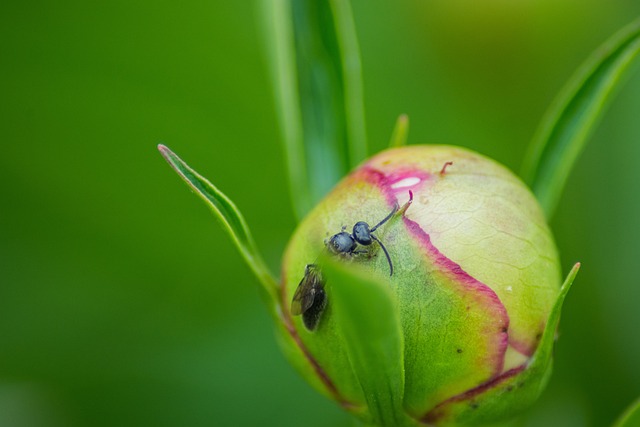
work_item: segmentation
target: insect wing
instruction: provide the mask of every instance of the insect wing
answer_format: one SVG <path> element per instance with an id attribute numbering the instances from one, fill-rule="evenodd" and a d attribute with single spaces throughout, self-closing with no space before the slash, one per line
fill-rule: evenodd
<path id="1" fill-rule="evenodd" d="M 298 286 L 298 287 L 293 297 L 291 305 L 291 313 L 294 315 L 301 315 L 311 307 L 313 303 L 315 296 L 315 290 L 310 283 L 304 277 Z"/>
<path id="2" fill-rule="evenodd" d="M 294 294 L 291 305 L 291 313 L 294 315 L 299 315 L 305 313 L 313 304 L 315 300 L 317 292 L 322 288 L 322 278 L 318 269 L 312 265 L 307 265 L 304 276 L 300 282 Z"/>
<path id="3" fill-rule="evenodd" d="M 318 326 L 321 319 L 323 313 L 327 305 L 327 300 L 326 295 L 323 288 L 319 286 L 316 288 L 316 292 L 314 298 L 314 302 L 312 306 L 306 311 L 302 315 L 302 319 L 305 326 L 311 332 L 316 330 Z"/>

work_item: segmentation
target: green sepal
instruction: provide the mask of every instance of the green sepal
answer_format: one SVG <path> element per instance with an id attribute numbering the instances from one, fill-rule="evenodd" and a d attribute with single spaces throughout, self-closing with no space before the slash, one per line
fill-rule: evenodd
<path id="1" fill-rule="evenodd" d="M 408 136 L 409 126 L 409 117 L 405 114 L 401 114 L 396 121 L 395 125 L 390 142 L 389 148 L 393 148 L 400 147 L 406 145 Z"/>
<path id="2" fill-rule="evenodd" d="M 206 179 L 191 168 L 166 146 L 159 144 L 158 149 L 170 165 L 191 188 L 210 208 L 230 236 L 242 256 L 261 284 L 266 296 L 271 314 L 277 316 L 278 298 L 278 286 L 276 280 L 266 266 L 254 242 L 249 229 L 243 216 L 231 200 Z"/>
<path id="3" fill-rule="evenodd" d="M 500 417 L 495 414 L 514 414 L 527 408 L 538 398 L 550 378 L 552 367 L 552 354 L 563 303 L 580 267 L 578 262 L 572 269 L 566 278 L 550 314 L 537 350 L 527 364 L 516 370 L 504 373 L 489 383 L 444 402 L 426 415 L 423 421 L 439 426 L 454 425 L 480 425 L 500 421 Z"/>
<path id="4" fill-rule="evenodd" d="M 396 300 L 388 284 L 366 273 L 356 266 L 339 264 L 325 257 L 321 262 L 327 279 L 328 295 L 333 306 L 337 323 L 340 327 L 350 362 L 364 393 L 371 419 L 364 422 L 377 426 L 418 426 L 416 421 L 408 417 L 403 408 L 404 379 L 403 340 Z"/>
<path id="5" fill-rule="evenodd" d="M 631 404 L 614 424 L 613 427 L 636 427 L 640 426 L 640 399 L 638 399 L 633 403 Z"/>
<path id="6" fill-rule="evenodd" d="M 547 218 L 551 217 L 559 201 L 566 181 L 591 132 L 602 115 L 607 103 L 618 86 L 624 73 L 640 51 L 640 18 L 620 31 L 593 53 L 568 82 L 546 113 L 530 145 L 528 153 L 524 160 L 521 176 L 530 186 L 541 204 Z"/>

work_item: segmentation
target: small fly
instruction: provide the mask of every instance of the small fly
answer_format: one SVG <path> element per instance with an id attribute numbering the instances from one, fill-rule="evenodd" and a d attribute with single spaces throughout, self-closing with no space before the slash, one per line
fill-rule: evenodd
<path id="1" fill-rule="evenodd" d="M 302 319 L 305 326 L 309 331 L 314 331 L 318 326 L 319 322 L 327 304 L 327 298 L 324 289 L 325 282 L 320 268 L 315 264 L 306 264 L 304 276 L 300 282 L 293 296 L 291 307 L 291 313 L 294 315 L 302 315 Z"/>

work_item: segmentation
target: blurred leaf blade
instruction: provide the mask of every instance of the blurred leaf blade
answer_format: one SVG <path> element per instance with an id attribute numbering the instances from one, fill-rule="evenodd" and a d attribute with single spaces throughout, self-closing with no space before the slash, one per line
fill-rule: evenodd
<path id="1" fill-rule="evenodd" d="M 344 0 L 333 0 L 329 2 L 314 0 L 264 0 L 263 7 L 271 72 L 288 170 L 292 201 L 299 220 L 350 170 L 366 157 L 366 139 L 361 69 L 358 44 L 349 3 Z"/>
<path id="2" fill-rule="evenodd" d="M 278 302 L 278 288 L 277 281 L 266 266 L 255 244 L 247 224 L 243 216 L 232 201 L 212 184 L 189 166 L 166 146 L 160 144 L 158 148 L 164 158 L 170 165 L 190 187 L 210 208 L 232 239 L 234 243 L 248 265 L 259 280 L 268 298 L 272 314 Z"/>
<path id="3" fill-rule="evenodd" d="M 387 284 L 372 278 L 365 273 L 325 259 L 323 266 L 330 289 L 331 302 L 341 328 L 350 361 L 361 385 L 373 418 L 372 425 L 383 426 L 407 426 L 416 424 L 406 414 L 403 409 L 404 377 L 404 354 L 402 333 L 398 314 L 393 295 Z"/>
<path id="4" fill-rule="evenodd" d="M 620 417 L 614 424 L 613 427 L 635 427 L 640 426 L 640 399 L 638 399 L 628 407 Z"/>
<path id="5" fill-rule="evenodd" d="M 551 217 L 561 196 L 564 186 L 574 164 L 584 147 L 589 136 L 601 117 L 610 99 L 618 87 L 622 77 L 640 51 L 640 18 L 617 33 L 596 51 L 591 56 L 567 83 L 545 115 L 530 145 L 528 153 L 524 159 L 521 176 L 529 184 L 540 203 L 547 217 Z"/>
<path id="6" fill-rule="evenodd" d="M 345 117 L 348 137 L 349 157 L 349 170 L 356 167 L 359 163 L 367 157 L 367 146 L 362 75 L 362 68 L 358 40 L 349 0 L 332 0 L 331 3 L 338 41 L 340 48 L 340 57 L 342 65 L 344 91 Z"/>
<path id="7" fill-rule="evenodd" d="M 302 122 L 299 98 L 297 73 L 295 61 L 295 54 L 294 33 L 289 0 L 263 0 L 262 5 L 268 55 L 276 104 L 277 114 L 282 135 L 281 136 L 287 169 L 289 186 L 294 212 L 299 220 L 303 218 L 313 205 L 307 171 Z"/>

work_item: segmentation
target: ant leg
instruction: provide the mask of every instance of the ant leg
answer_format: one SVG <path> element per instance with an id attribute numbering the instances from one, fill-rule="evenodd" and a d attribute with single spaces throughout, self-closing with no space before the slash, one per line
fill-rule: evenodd
<path id="1" fill-rule="evenodd" d="M 393 265 L 389 254 L 386 248 L 378 238 L 373 235 L 371 235 L 372 239 L 374 239 L 380 246 L 383 250 L 388 261 L 390 268 L 390 276 L 394 275 L 393 274 Z"/>
<path id="2" fill-rule="evenodd" d="M 386 217 L 375 226 L 369 230 L 371 232 L 370 233 L 375 231 L 375 230 L 386 222 L 398 211 L 399 207 L 398 203 L 396 202 L 393 209 L 390 214 L 386 216 Z"/>

